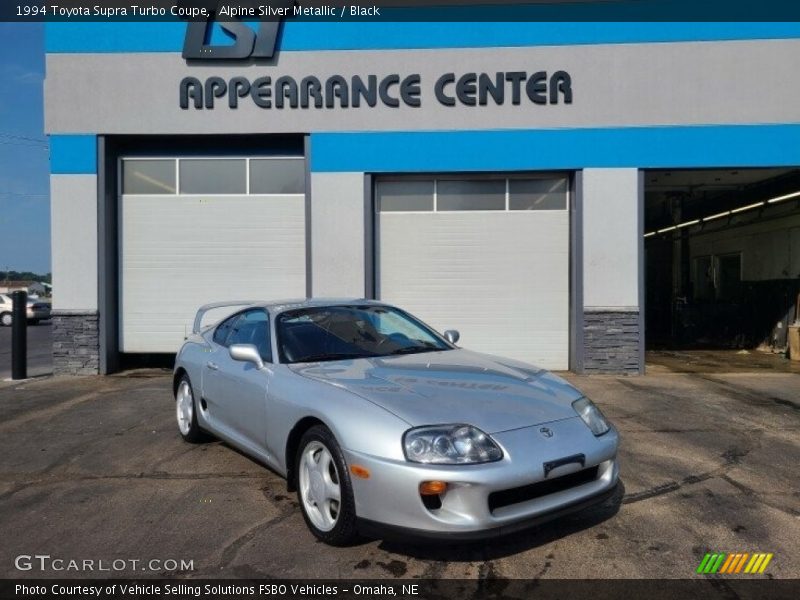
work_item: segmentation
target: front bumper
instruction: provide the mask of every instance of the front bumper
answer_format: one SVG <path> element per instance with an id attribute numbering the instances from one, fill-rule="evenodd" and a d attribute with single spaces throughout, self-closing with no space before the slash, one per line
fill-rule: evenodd
<path id="1" fill-rule="evenodd" d="M 424 465 L 378 458 L 350 451 L 344 451 L 349 465 L 357 464 L 370 470 L 370 479 L 352 478 L 357 515 L 366 528 L 377 525 L 408 532 L 415 536 L 466 539 L 497 535 L 536 524 L 605 500 L 616 488 L 619 468 L 616 458 L 618 435 L 614 429 L 599 437 L 594 437 L 579 417 L 545 424 L 554 434 L 548 439 L 539 433 L 541 425 L 495 434 L 491 437 L 503 448 L 504 458 L 497 462 L 478 465 L 448 466 Z M 493 508 L 489 500 L 490 494 L 549 481 L 597 466 L 596 474 L 591 480 L 546 494 Z M 441 496 L 441 506 L 435 509 L 427 508 L 419 494 L 419 483 L 432 480 L 446 481 L 449 489 Z M 545 463 L 582 453 L 585 458 L 584 464 L 571 463 L 558 467 L 545 476 Z"/>
<path id="2" fill-rule="evenodd" d="M 46 320 L 51 318 L 51 311 L 47 309 L 36 309 L 28 307 L 26 310 L 26 315 L 27 319 L 32 320 Z"/>
<path id="3" fill-rule="evenodd" d="M 605 491 L 546 513 L 497 527 L 472 531 L 440 531 L 424 530 L 388 525 L 365 519 L 358 519 L 358 527 L 361 534 L 368 537 L 389 538 L 405 541 L 411 539 L 458 541 L 472 541 L 490 539 L 512 534 L 604 503 L 614 497 L 618 492 L 620 484 L 616 482 L 613 487 Z"/>

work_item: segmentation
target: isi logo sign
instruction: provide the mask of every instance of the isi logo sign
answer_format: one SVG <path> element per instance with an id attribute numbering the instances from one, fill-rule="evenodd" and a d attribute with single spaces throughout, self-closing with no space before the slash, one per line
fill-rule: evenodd
<path id="1" fill-rule="evenodd" d="M 182 57 L 187 60 L 242 60 L 250 58 L 261 59 L 269 59 L 274 56 L 282 17 L 291 15 L 294 1 L 272 2 L 269 6 L 260 4 L 255 0 L 237 2 L 238 8 L 235 14 L 231 13 L 231 9 L 226 7 L 226 3 L 215 0 L 202 1 L 210 16 L 207 20 L 188 22 Z M 211 29 L 215 17 L 220 28 L 233 39 L 233 43 L 226 45 L 214 45 L 209 42 Z M 257 31 L 238 19 L 251 18 L 261 20 Z M 196 4 L 198 0 L 184 0 L 188 3 Z M 230 19 L 223 22 L 222 18 Z"/>

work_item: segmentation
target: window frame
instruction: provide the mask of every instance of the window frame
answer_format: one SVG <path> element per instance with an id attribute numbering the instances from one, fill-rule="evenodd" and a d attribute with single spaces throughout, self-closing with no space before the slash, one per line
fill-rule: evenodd
<path id="1" fill-rule="evenodd" d="M 220 198 L 229 197 L 254 196 L 265 197 L 284 197 L 288 196 L 305 197 L 308 191 L 285 193 L 252 193 L 250 183 L 250 166 L 252 160 L 295 160 L 302 161 L 304 170 L 308 172 L 308 161 L 304 155 L 267 155 L 263 156 L 255 155 L 199 155 L 144 155 L 122 156 L 117 159 L 118 187 L 118 196 L 155 196 L 178 197 L 195 197 L 200 196 Z M 245 173 L 245 193 L 209 193 L 205 192 L 181 193 L 180 164 L 184 160 L 188 161 L 195 160 L 245 160 L 246 164 Z M 131 161 L 174 161 L 176 193 L 143 194 L 125 193 L 124 188 L 123 173 L 124 163 Z"/>
<path id="2" fill-rule="evenodd" d="M 546 172 L 520 172 L 508 173 L 498 172 L 476 173 L 425 173 L 404 175 L 400 174 L 376 175 L 372 187 L 374 212 L 377 216 L 386 215 L 407 215 L 411 214 L 426 215 L 483 214 L 487 213 L 498 214 L 503 213 L 526 214 L 556 214 L 570 211 L 572 195 L 571 172 L 563 171 Z M 439 182 L 449 180 L 470 181 L 493 180 L 505 180 L 505 205 L 503 209 L 472 210 L 440 210 L 438 204 L 438 190 Z M 510 181 L 515 180 L 546 179 L 557 179 L 564 179 L 566 184 L 564 208 L 554 209 L 527 210 L 510 208 Z M 434 184 L 433 210 L 427 211 L 407 210 L 381 211 L 378 193 L 380 183 L 385 182 L 398 183 L 423 180 L 427 181 L 432 179 Z"/>
<path id="3" fill-rule="evenodd" d="M 236 324 L 245 317 L 248 313 L 261 313 L 265 315 L 267 328 L 267 346 L 269 354 L 265 357 L 259 350 L 259 354 L 264 362 L 271 364 L 273 363 L 272 340 L 272 334 L 270 330 L 271 326 L 269 313 L 265 308 L 257 307 L 251 307 L 238 312 L 233 316 L 237 317 L 232 326 L 226 339 L 227 344 L 226 347 L 229 348 L 233 344 L 232 337 L 236 331 Z M 257 344 L 250 344 L 255 346 L 257 349 L 259 348 Z"/>

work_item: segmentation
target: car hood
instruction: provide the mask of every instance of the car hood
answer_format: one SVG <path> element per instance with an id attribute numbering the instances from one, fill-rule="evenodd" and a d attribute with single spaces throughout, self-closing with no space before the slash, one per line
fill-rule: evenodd
<path id="1" fill-rule="evenodd" d="M 452 423 L 472 424 L 489 434 L 577 416 L 570 404 L 582 395 L 564 380 L 544 370 L 512 360 L 489 356 L 462 349 L 396 356 L 289 365 L 297 374 L 350 391 L 384 408 L 413 426 Z"/>

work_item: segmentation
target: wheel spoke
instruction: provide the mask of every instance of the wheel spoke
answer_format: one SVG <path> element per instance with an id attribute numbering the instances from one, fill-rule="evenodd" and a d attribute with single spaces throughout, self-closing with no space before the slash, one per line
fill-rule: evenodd
<path id="1" fill-rule="evenodd" d="M 341 492 L 339 486 L 331 481 L 326 481 L 326 488 L 325 490 L 327 499 L 329 500 L 340 501 L 341 497 Z"/>

